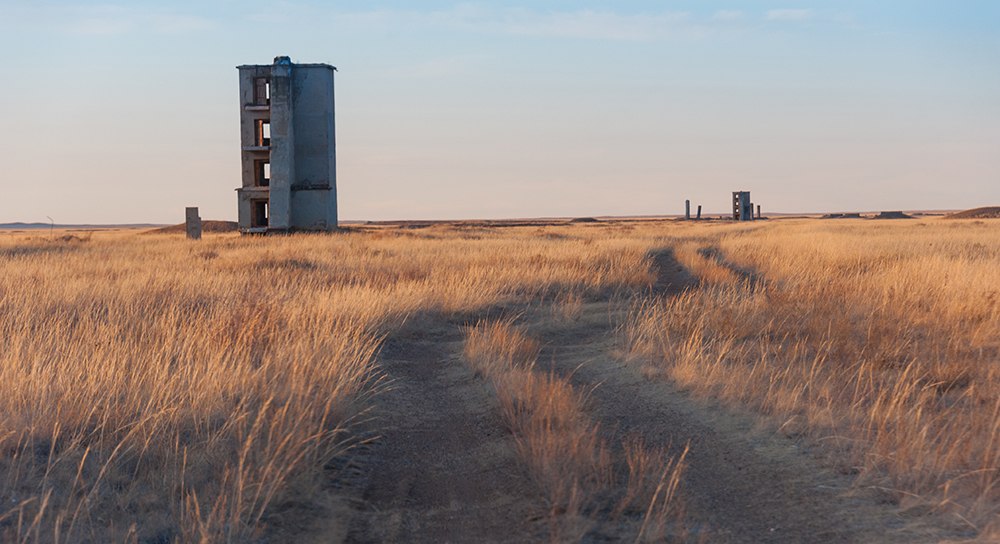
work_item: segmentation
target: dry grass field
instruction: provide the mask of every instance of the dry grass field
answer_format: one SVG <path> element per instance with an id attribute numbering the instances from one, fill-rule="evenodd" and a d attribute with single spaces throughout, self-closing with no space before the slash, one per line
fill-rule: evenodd
<path id="1" fill-rule="evenodd" d="M 200 542 L 362 541 L 402 539 L 412 541 L 469 540 L 464 523 L 504 539 L 568 540 L 602 538 L 641 540 L 663 538 L 735 542 L 808 541 L 809 535 L 870 542 L 997 537 L 1000 527 L 1000 222 L 927 219 L 894 222 L 785 220 L 746 225 L 655 221 L 500 227 L 440 224 L 425 228 L 367 227 L 327 236 L 245 237 L 215 233 L 196 243 L 173 234 L 102 232 L 85 235 L 0 233 L 0 541 L 31 542 Z M 507 536 L 476 520 L 503 505 L 534 505 L 505 527 Z M 780 497 L 720 500 L 745 488 Z M 751 468 L 728 466 L 751 455 Z M 445 488 L 470 484 L 467 496 Z M 923 523 L 917 534 L 899 525 Z"/>
<path id="2" fill-rule="evenodd" d="M 426 231 L 384 230 L 340 235 L 242 239 L 234 235 L 211 236 L 196 245 L 176 236 L 111 233 L 80 237 L 12 233 L 0 238 L 0 486 L 0 534 L 4 541 L 246 541 L 266 536 L 264 528 L 280 521 L 269 516 L 317 493 L 323 466 L 350 445 L 350 423 L 361 416 L 381 377 L 374 361 L 381 335 L 423 314 L 467 312 L 503 302 L 532 300 L 569 289 L 597 291 L 646 281 L 643 244 L 625 238 L 595 234 L 572 242 L 534 230 L 514 236 L 492 231 L 470 232 L 441 228 Z"/>
<path id="3" fill-rule="evenodd" d="M 680 230 L 670 243 L 679 261 L 700 280 L 700 286 L 678 297 L 645 301 L 622 329 L 634 356 L 646 358 L 647 373 L 662 374 L 683 386 L 768 414 L 789 434 L 805 433 L 822 442 L 842 470 L 859 476 L 859 482 L 880 488 L 904 506 L 948 512 L 977 532 L 1000 537 L 1000 226 L 996 222 L 927 221 L 895 223 L 798 221 L 762 226 Z"/>

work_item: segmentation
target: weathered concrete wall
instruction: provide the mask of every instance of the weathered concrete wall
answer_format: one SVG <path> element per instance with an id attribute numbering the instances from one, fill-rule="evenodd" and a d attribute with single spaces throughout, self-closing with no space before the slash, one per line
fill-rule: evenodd
<path id="1" fill-rule="evenodd" d="M 294 117 L 295 145 L 295 180 L 292 186 L 293 198 L 292 224 L 294 228 L 315 230 L 329 230 L 337 227 L 335 127 L 334 96 L 334 70 L 328 65 L 295 65 L 293 83 L 295 100 Z M 300 191 L 304 191 L 303 195 L 295 195 Z"/>
<path id="2" fill-rule="evenodd" d="M 293 80 L 295 94 L 294 125 L 296 146 L 294 158 L 296 167 L 294 188 L 331 188 L 335 183 L 335 171 L 330 171 L 334 158 L 333 71 L 320 67 L 306 67 L 296 66 Z"/>
<path id="3" fill-rule="evenodd" d="M 292 228 L 300 230 L 330 230 L 337 227 L 336 223 L 331 223 L 331 217 L 336 218 L 336 205 L 335 192 L 330 189 L 303 189 L 292 192 L 293 221 Z"/>

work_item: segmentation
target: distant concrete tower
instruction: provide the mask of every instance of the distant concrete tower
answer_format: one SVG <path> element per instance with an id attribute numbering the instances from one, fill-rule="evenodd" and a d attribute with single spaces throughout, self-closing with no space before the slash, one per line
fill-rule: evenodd
<path id="1" fill-rule="evenodd" d="M 237 191 L 239 226 L 242 233 L 286 232 L 292 230 L 330 231 L 337 228 L 336 162 L 335 149 L 334 78 L 335 67 L 325 64 L 293 64 L 287 56 L 278 56 L 272 65 L 238 65 L 239 76 L 241 131 L 242 185 Z"/>
<path id="2" fill-rule="evenodd" d="M 753 204 L 751 203 L 749 191 L 738 191 L 732 193 L 733 197 L 733 219 L 739 221 L 751 221 L 754 219 L 753 210 Z"/>

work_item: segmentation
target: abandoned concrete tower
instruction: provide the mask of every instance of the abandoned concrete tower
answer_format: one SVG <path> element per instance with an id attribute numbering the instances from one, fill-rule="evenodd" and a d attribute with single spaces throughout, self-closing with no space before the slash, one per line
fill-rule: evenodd
<path id="1" fill-rule="evenodd" d="M 753 205 L 750 199 L 750 191 L 737 191 L 732 193 L 733 197 L 732 201 L 733 207 L 733 219 L 739 221 L 750 221 L 754 220 Z"/>
<path id="2" fill-rule="evenodd" d="M 237 190 L 239 226 L 242 233 L 262 233 L 295 230 L 334 230 L 337 225 L 334 89 L 334 67 L 326 64 L 293 64 L 287 56 L 278 56 L 272 65 L 238 65 L 240 95 L 242 186 Z"/>

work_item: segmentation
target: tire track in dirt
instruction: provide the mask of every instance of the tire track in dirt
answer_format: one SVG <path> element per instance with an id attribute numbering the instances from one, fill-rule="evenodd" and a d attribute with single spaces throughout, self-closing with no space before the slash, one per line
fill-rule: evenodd
<path id="1" fill-rule="evenodd" d="M 359 462 L 367 476 L 360 492 L 360 511 L 356 513 L 346 540 L 350 542 L 523 542 L 544 540 L 544 508 L 538 491 L 520 463 L 512 436 L 502 424 L 492 392 L 460 359 L 464 337 L 458 324 L 435 323 L 432 317 L 421 322 L 419 331 L 402 332 L 387 339 L 381 353 L 381 365 L 390 380 L 390 388 L 378 396 L 372 426 L 379 436 Z"/>
<path id="2" fill-rule="evenodd" d="M 670 446 L 675 455 L 688 443 L 690 447 L 681 495 L 687 514 L 685 522 L 692 541 L 745 543 L 792 542 L 939 542 L 937 533 L 925 527 L 919 528 L 898 513 L 895 507 L 866 492 L 852 489 L 852 478 L 827 469 L 797 441 L 759 430 L 752 415 L 735 413 L 705 401 L 695 401 L 665 382 L 648 380 L 635 368 L 616 361 L 613 320 L 609 315 L 608 301 L 590 304 L 576 323 L 559 325 L 544 316 L 536 316 L 526 325 L 545 344 L 538 363 L 551 365 L 553 372 L 568 377 L 574 386 L 589 391 L 591 416 L 602 423 L 609 444 L 620 444 L 623 437 L 636 433 L 652 446 Z M 694 284 L 694 280 L 667 250 L 654 256 L 654 264 L 660 271 L 653 291 L 669 297 Z"/>

